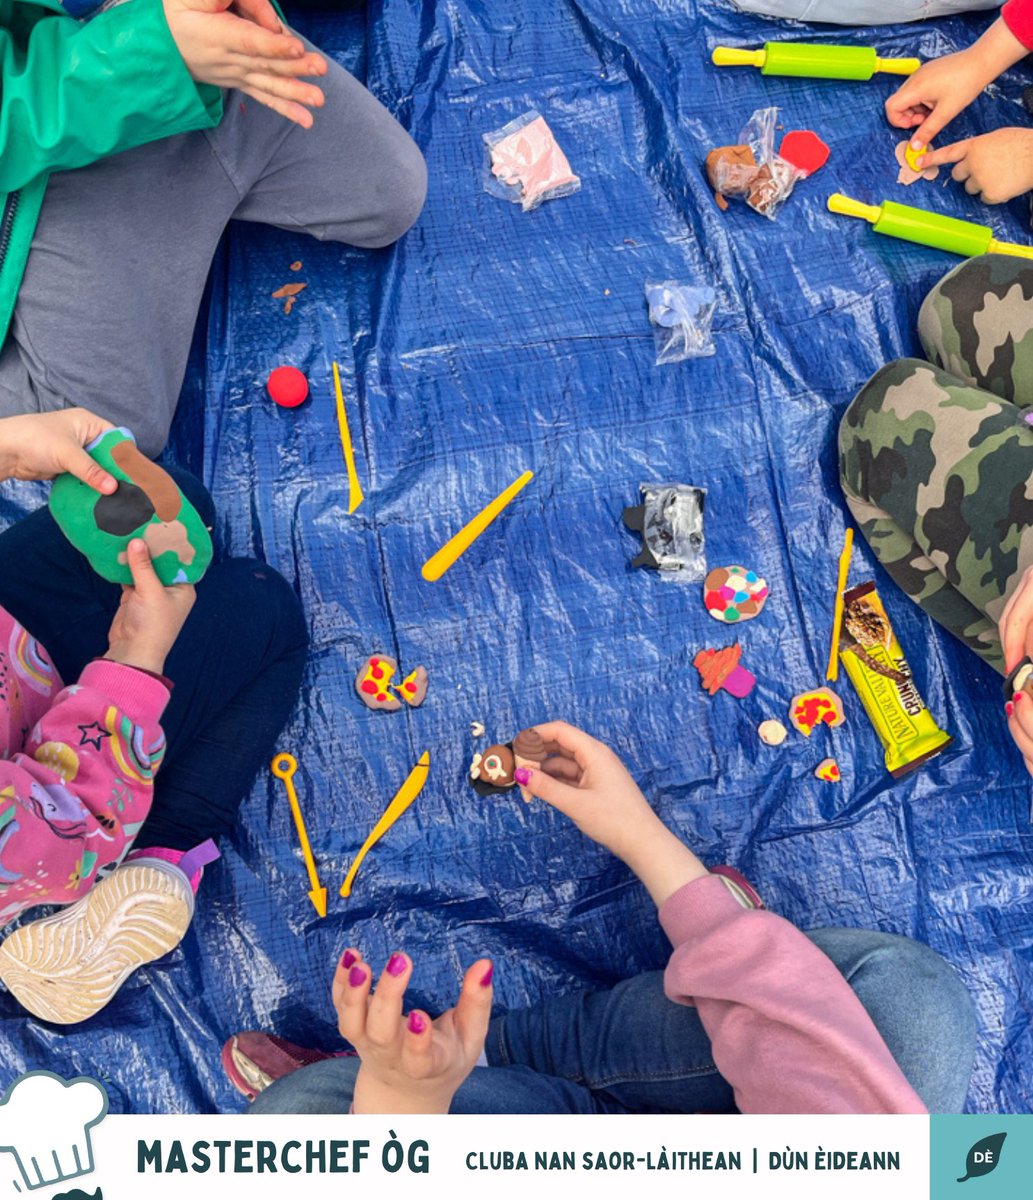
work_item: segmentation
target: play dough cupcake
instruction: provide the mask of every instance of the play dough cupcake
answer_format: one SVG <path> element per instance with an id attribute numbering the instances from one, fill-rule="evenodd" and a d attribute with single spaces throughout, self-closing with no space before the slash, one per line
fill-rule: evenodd
<path id="1" fill-rule="evenodd" d="M 713 569 L 707 576 L 704 583 L 704 603 L 709 614 L 717 620 L 727 623 L 734 623 L 749 620 L 759 615 L 769 594 L 766 582 L 753 571 L 737 565 Z"/>

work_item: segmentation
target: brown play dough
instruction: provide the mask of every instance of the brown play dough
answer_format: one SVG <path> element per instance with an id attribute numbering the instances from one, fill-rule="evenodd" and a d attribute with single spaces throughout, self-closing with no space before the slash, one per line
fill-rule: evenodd
<path id="1" fill-rule="evenodd" d="M 160 521 L 171 522 L 178 516 L 182 505 L 182 497 L 174 481 L 163 469 L 143 455 L 132 441 L 125 440 L 115 444 L 111 450 L 111 457 L 132 482 L 142 489 L 150 501 Z M 193 553 L 186 561 L 192 561 Z"/>
<path id="2" fill-rule="evenodd" d="M 540 769 L 541 764 L 547 755 L 547 749 L 544 741 L 537 729 L 532 728 L 521 731 L 512 742 L 516 766 L 534 770 Z M 520 787 L 521 794 L 526 803 L 533 799 L 533 795 L 526 788 Z"/>
<path id="3" fill-rule="evenodd" d="M 289 314 L 299 294 L 308 286 L 307 283 L 288 283 L 277 289 L 271 294 L 273 298 L 285 300 L 284 309 L 284 314 Z"/>
<path id="4" fill-rule="evenodd" d="M 484 753 L 475 755 L 469 772 L 472 779 L 501 788 L 509 788 L 514 784 L 513 772 L 516 766 L 514 754 L 509 746 L 496 744 L 489 747 Z"/>
<path id="5" fill-rule="evenodd" d="M 704 163 L 708 179 L 715 192 L 723 197 L 729 195 L 744 195 L 748 193 L 759 170 L 752 150 L 749 145 L 731 145 L 717 148 L 709 152 Z"/>

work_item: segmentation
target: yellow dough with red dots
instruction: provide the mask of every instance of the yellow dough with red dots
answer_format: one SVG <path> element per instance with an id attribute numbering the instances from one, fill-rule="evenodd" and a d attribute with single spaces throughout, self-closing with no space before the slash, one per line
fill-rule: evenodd
<path id="1" fill-rule="evenodd" d="M 795 695 L 789 704 L 789 719 L 794 728 L 808 738 L 818 725 L 836 727 L 844 723 L 845 715 L 841 699 L 831 688 L 823 687 Z"/>
<path id="2" fill-rule="evenodd" d="M 376 654 L 364 662 L 357 675 L 355 685 L 356 691 L 363 703 L 372 710 L 395 711 L 401 708 L 401 702 L 391 689 L 391 682 L 398 670 L 398 662 L 388 655 Z"/>
<path id="3" fill-rule="evenodd" d="M 837 783 L 841 781 L 841 774 L 836 760 L 832 758 L 825 758 L 817 767 L 814 772 L 815 775 L 818 779 L 829 782 Z"/>
<path id="4" fill-rule="evenodd" d="M 428 675 L 425 667 L 419 666 L 415 670 L 405 677 L 400 685 L 392 685 L 393 689 L 411 707 L 419 707 L 426 697 L 428 686 Z"/>

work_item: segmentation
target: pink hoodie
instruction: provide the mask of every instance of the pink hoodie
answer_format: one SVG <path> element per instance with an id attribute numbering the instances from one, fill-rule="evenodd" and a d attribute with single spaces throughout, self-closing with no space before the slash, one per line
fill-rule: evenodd
<path id="1" fill-rule="evenodd" d="M 830 959 L 789 922 L 768 911 L 743 909 L 720 877 L 711 875 L 690 882 L 665 901 L 658 916 L 674 948 L 665 975 L 665 991 L 670 1000 L 695 1007 L 711 1040 L 715 1066 L 733 1087 L 739 1111 L 753 1114 L 878 1114 L 923 1113 L 927 1111 L 901 1072 L 860 1001 Z"/>
<path id="2" fill-rule="evenodd" d="M 113 662 L 96 661 L 86 666 L 77 685 L 64 687 L 45 650 L 6 612 L 0 608 L 0 929 L 24 910 L 42 904 L 68 904 L 87 893 L 99 868 L 118 861 L 128 851 L 151 806 L 154 776 L 165 753 L 165 740 L 159 722 L 170 695 L 167 687 L 154 676 Z"/>

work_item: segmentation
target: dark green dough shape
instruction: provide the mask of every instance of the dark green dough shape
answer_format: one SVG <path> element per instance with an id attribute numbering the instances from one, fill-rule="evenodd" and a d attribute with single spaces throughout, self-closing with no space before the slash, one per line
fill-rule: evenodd
<path id="1" fill-rule="evenodd" d="M 64 535 L 87 559 L 97 574 L 113 583 L 132 584 L 132 576 L 127 563 L 118 561 L 132 538 L 144 538 L 149 527 L 158 525 L 163 540 L 155 543 L 153 532 L 149 544 L 156 573 L 163 584 L 198 583 L 212 560 L 212 542 L 208 531 L 197 512 L 177 487 L 181 502 L 180 511 L 164 530 L 146 493 L 113 460 L 111 450 L 122 441 L 136 442 L 127 429 L 112 429 L 86 448 L 93 459 L 119 481 L 119 489 L 111 496 L 103 496 L 70 474 L 63 474 L 54 480 L 49 500 L 51 514 Z M 191 561 L 183 561 L 187 544 L 194 551 Z M 180 545 L 155 551 L 170 540 Z"/>

